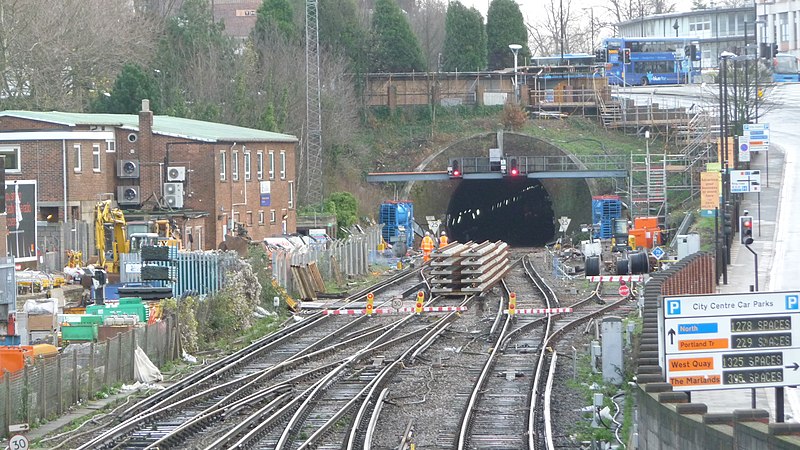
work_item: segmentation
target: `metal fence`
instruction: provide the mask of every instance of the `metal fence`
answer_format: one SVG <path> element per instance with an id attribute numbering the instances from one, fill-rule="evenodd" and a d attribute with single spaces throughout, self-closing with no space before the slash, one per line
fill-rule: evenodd
<path id="1" fill-rule="evenodd" d="M 43 223 L 38 226 L 38 243 L 42 257 L 39 270 L 47 272 L 60 272 L 67 265 L 66 254 L 67 250 L 82 251 L 83 259 L 87 264 L 95 253 L 93 230 L 90 223 L 79 221 L 64 223 Z"/>
<path id="2" fill-rule="evenodd" d="M 70 406 L 93 397 L 105 387 L 134 381 L 134 352 L 138 345 L 145 352 L 154 364 L 160 367 L 177 356 L 177 335 L 174 321 L 168 319 L 120 334 L 105 341 L 68 346 L 64 353 L 51 357 L 39 357 L 34 363 L 15 373 L 5 372 L 0 383 L 0 435 L 8 436 L 8 426 L 23 423 L 31 424 L 52 419 L 64 413 Z"/>
<path id="3" fill-rule="evenodd" d="M 366 274 L 369 270 L 369 264 L 374 261 L 377 256 L 377 248 L 381 241 L 381 226 L 374 226 L 347 238 L 308 246 L 299 249 L 289 250 L 273 250 L 271 258 L 273 278 L 282 286 L 290 291 L 294 291 L 294 281 L 292 277 L 291 266 L 302 266 L 315 261 L 324 279 L 338 279 L 345 277 Z"/>
<path id="4" fill-rule="evenodd" d="M 213 294 L 222 288 L 224 284 L 225 270 L 233 266 L 238 259 L 238 255 L 234 252 L 199 252 L 181 252 L 173 254 L 173 260 L 169 262 L 148 262 L 148 264 L 169 266 L 173 282 L 158 282 L 172 287 L 173 295 L 177 297 L 188 291 L 194 291 L 201 295 Z M 120 254 L 120 265 L 121 269 L 120 280 L 123 283 L 141 282 L 141 267 L 142 263 L 141 254 L 137 253 Z"/>
<path id="5" fill-rule="evenodd" d="M 13 257 L 0 257 L 0 305 L 15 305 L 16 303 L 16 286 L 15 265 Z M 7 312 L 14 310 L 14 306 L 9 307 L 0 307 L 0 313 Z"/>

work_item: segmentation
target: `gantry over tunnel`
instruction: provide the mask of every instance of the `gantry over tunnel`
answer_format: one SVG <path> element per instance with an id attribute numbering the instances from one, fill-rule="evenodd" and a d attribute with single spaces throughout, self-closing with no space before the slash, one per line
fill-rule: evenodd
<path id="1" fill-rule="evenodd" d="M 426 216 L 434 216 L 441 219 L 452 239 L 462 242 L 470 241 L 503 240 L 513 246 L 538 246 L 553 240 L 558 229 L 557 218 L 564 216 L 572 218 L 569 234 L 582 223 L 591 223 L 591 194 L 611 192 L 614 186 L 610 179 L 628 178 L 627 161 L 619 157 L 610 157 L 605 154 L 576 157 L 541 139 L 521 134 L 500 132 L 483 134 L 450 145 L 429 157 L 412 172 L 389 172 L 368 174 L 367 180 L 374 183 L 391 182 L 406 183 L 401 197 L 414 201 L 417 221 Z M 435 183 L 417 183 L 417 181 L 439 181 Z"/>

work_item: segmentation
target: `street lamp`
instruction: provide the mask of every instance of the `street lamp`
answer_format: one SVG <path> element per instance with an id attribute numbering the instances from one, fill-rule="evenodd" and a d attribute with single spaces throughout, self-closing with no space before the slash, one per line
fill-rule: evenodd
<path id="1" fill-rule="evenodd" d="M 519 99 L 519 93 L 518 76 L 517 71 L 518 73 L 518 52 L 523 47 L 519 44 L 509 44 L 508 47 L 512 52 L 514 56 L 514 87 L 515 99 L 518 103 Z"/>

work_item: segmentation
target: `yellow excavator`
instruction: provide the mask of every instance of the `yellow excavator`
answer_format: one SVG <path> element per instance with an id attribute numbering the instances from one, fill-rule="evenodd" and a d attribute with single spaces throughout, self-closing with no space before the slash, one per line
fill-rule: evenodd
<path id="1" fill-rule="evenodd" d="M 99 255 L 98 265 L 106 269 L 107 273 L 119 273 L 120 265 L 120 259 L 119 254 L 129 252 L 129 243 L 127 237 L 127 233 L 126 222 L 124 214 L 120 209 L 112 206 L 112 200 L 105 200 L 97 203 L 95 213 L 95 239 L 96 245 Z"/>

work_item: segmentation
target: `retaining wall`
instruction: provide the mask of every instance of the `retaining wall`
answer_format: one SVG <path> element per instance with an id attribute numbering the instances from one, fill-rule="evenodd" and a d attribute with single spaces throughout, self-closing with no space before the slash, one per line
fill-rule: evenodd
<path id="1" fill-rule="evenodd" d="M 699 450 L 768 449 L 773 450 L 800 449 L 800 423 L 769 423 L 769 412 L 761 409 L 736 410 L 726 414 L 708 413 L 707 404 L 690 402 L 687 393 L 674 391 L 672 385 L 665 382 L 662 368 L 659 364 L 658 311 L 663 295 L 703 294 L 715 292 L 714 257 L 706 253 L 697 253 L 686 258 L 669 269 L 653 275 L 645 286 L 643 316 L 643 330 L 638 344 L 637 378 L 638 422 L 638 448 L 646 450 Z"/>

